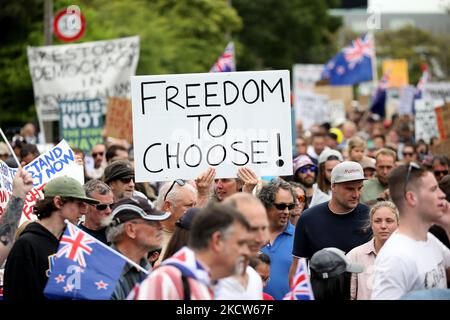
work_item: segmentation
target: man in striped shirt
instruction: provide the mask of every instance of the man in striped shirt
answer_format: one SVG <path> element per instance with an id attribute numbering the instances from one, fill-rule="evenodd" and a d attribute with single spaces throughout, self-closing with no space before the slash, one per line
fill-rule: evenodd
<path id="1" fill-rule="evenodd" d="M 188 246 L 184 247 L 170 258 L 166 260 L 145 279 L 139 286 L 134 289 L 128 298 L 138 300 L 210 300 L 214 298 L 214 294 L 211 288 L 211 284 L 219 279 L 235 274 L 241 274 L 244 266 L 243 261 L 247 260 L 250 252 L 248 246 L 250 225 L 242 214 L 228 205 L 220 204 L 211 204 L 200 211 L 194 219 L 189 237 Z"/>

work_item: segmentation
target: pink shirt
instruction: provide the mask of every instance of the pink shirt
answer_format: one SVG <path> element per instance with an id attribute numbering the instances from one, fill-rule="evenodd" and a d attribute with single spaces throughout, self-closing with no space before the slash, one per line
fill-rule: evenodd
<path id="1" fill-rule="evenodd" d="M 356 247 L 346 254 L 351 262 L 360 264 L 364 266 L 364 271 L 361 273 L 352 273 L 351 278 L 351 282 L 350 295 L 352 300 L 370 300 L 371 298 L 373 279 L 373 271 L 375 260 L 377 254 L 375 250 L 374 243 L 374 238 L 362 245 Z"/>

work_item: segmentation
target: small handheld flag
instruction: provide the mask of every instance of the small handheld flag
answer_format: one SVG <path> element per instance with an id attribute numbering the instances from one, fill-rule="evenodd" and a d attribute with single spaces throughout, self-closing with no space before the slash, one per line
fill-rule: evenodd
<path id="1" fill-rule="evenodd" d="M 110 299 L 123 268 L 127 260 L 116 251 L 110 248 L 72 224 L 68 222 L 65 231 L 61 238 L 58 250 L 56 254 L 49 259 L 52 263 L 47 284 L 44 290 L 44 295 L 50 299 L 67 299 L 106 300 Z"/>
<path id="2" fill-rule="evenodd" d="M 300 258 L 298 262 L 297 268 L 294 276 L 292 280 L 291 291 L 286 294 L 283 300 L 314 300 L 313 290 L 312 289 L 307 272 L 306 262 L 304 258 Z"/>

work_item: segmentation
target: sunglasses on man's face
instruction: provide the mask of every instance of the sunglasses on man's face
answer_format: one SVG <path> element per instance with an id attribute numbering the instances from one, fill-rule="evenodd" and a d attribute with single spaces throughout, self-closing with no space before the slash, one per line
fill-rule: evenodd
<path id="1" fill-rule="evenodd" d="M 131 183 L 130 182 L 134 179 L 131 177 L 127 178 L 121 178 L 120 181 L 125 184 Z"/>
<path id="2" fill-rule="evenodd" d="M 305 166 L 300 168 L 299 171 L 300 173 L 305 174 L 309 171 L 311 172 L 315 172 L 317 171 L 317 167 L 313 165 L 309 165 L 311 166 Z"/>
<path id="3" fill-rule="evenodd" d="M 282 210 L 282 211 L 286 209 L 287 207 L 288 209 L 289 210 L 293 210 L 295 208 L 295 204 L 293 203 L 288 204 L 284 203 L 273 203 L 274 207 L 278 210 Z"/>
<path id="4" fill-rule="evenodd" d="M 100 204 L 93 205 L 97 210 L 102 211 L 108 208 L 108 206 L 111 210 L 112 208 L 113 203 L 110 204 L 106 204 L 102 203 Z"/>
<path id="5" fill-rule="evenodd" d="M 102 156 L 104 156 L 104 152 L 99 152 L 97 153 L 92 153 L 92 157 L 95 158 L 98 156 L 104 157 Z"/>
<path id="6" fill-rule="evenodd" d="M 403 152 L 403 154 L 405 157 L 407 156 L 411 157 L 409 156 L 413 156 L 414 153 L 410 152 Z"/>
<path id="7" fill-rule="evenodd" d="M 434 173 L 435 176 L 442 176 L 440 175 L 444 176 L 448 174 L 449 172 L 449 170 L 435 170 Z"/>

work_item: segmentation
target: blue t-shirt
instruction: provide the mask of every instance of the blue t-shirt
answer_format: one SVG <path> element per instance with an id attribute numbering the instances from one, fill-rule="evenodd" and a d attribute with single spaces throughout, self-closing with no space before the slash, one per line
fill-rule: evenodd
<path id="1" fill-rule="evenodd" d="M 369 216 L 369 207 L 361 203 L 353 210 L 346 214 L 334 214 L 328 207 L 329 201 L 306 209 L 299 218 L 295 231 L 295 235 L 292 254 L 297 257 L 301 257 L 310 259 L 315 252 L 327 247 L 335 247 L 347 252 L 356 247 L 369 241 L 372 237 L 372 232 L 370 228 L 366 229 L 363 227 L 367 224 Z"/>
<path id="2" fill-rule="evenodd" d="M 295 227 L 289 222 L 283 233 L 279 234 L 272 245 L 268 244 L 260 250 L 271 258 L 270 271 L 270 279 L 263 291 L 267 293 L 277 300 L 281 300 L 290 289 L 288 279 L 289 271 L 293 259 L 292 254 L 292 249 L 294 237 Z"/>

